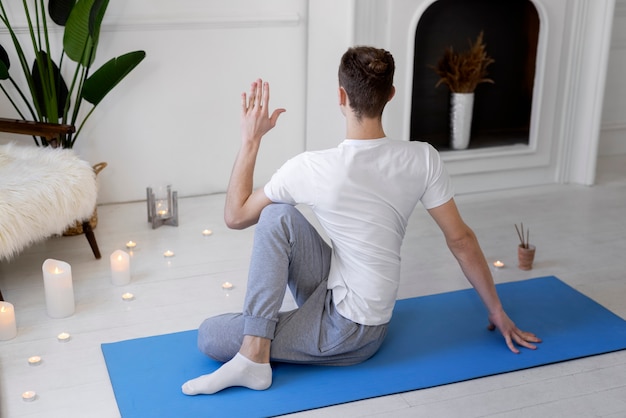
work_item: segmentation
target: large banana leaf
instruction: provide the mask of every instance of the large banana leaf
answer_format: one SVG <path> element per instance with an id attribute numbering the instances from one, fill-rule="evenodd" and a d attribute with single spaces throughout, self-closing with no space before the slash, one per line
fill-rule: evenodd
<path id="1" fill-rule="evenodd" d="M 51 18 L 55 23 L 61 26 L 65 26 L 71 11 L 75 4 L 77 0 L 49 0 L 48 7 L 48 11 Z"/>
<path id="2" fill-rule="evenodd" d="M 10 59 L 5 49 L 0 44 L 0 80 L 5 80 L 9 78 Z"/>
<path id="3" fill-rule="evenodd" d="M 48 118 L 48 122 L 58 123 L 62 116 L 63 110 L 68 99 L 68 88 L 63 78 L 60 73 L 58 66 L 51 60 L 49 60 L 48 55 L 43 51 L 39 51 L 32 68 L 32 76 L 34 88 L 34 95 L 33 99 L 38 102 L 38 107 L 42 112 Z M 55 80 L 53 85 L 46 82 L 44 86 L 43 80 Z M 46 74 L 40 74 L 40 68 L 44 69 Z"/>
<path id="4" fill-rule="evenodd" d="M 70 14 L 67 20 L 63 40 L 64 51 L 70 59 L 83 65 L 89 68 L 94 61 L 99 38 L 102 21 L 104 17 L 109 0 L 78 0 L 71 10 Z"/>
<path id="5" fill-rule="evenodd" d="M 70 90 L 60 74 L 72 72 L 64 68 L 60 69 L 50 58 L 48 48 L 48 28 L 43 11 L 45 0 L 22 0 L 28 23 L 32 45 L 36 57 L 32 69 L 26 60 L 26 56 L 19 39 L 14 32 L 3 5 L 4 1 L 0 0 L 0 23 L 7 28 L 16 50 L 20 65 L 28 84 L 30 97 L 27 97 L 9 73 L 10 63 L 9 56 L 0 44 L 0 81 L 9 80 L 15 88 L 29 110 L 33 118 L 40 121 L 59 122 L 73 124 L 80 124 L 75 134 L 60 139 L 63 148 L 71 148 L 85 123 L 95 108 L 111 90 L 125 78 L 145 57 L 145 51 L 135 51 L 110 60 L 94 73 L 90 71 L 95 59 L 102 23 L 110 0 L 48 0 L 48 13 L 52 21 L 61 26 L 65 26 L 63 36 L 63 53 L 71 62 L 75 63 Z M 19 104 L 15 102 L 11 96 L 10 91 L 0 86 L 2 91 L 23 119 Z M 91 103 L 94 107 L 83 117 L 80 112 L 83 99 Z M 36 18 L 31 24 L 29 8 L 34 5 Z M 10 0 L 17 3 L 21 0 Z M 60 62 L 65 63 L 63 57 Z"/>
<path id="6" fill-rule="evenodd" d="M 120 82 L 145 58 L 146 54 L 144 51 L 134 51 L 109 60 L 86 80 L 83 86 L 82 97 L 87 101 L 95 106 Z"/>

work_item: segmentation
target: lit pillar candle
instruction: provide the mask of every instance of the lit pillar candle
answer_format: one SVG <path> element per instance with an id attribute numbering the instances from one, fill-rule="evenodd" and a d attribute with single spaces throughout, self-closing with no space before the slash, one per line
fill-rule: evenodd
<path id="1" fill-rule="evenodd" d="M 17 336 L 17 330 L 15 316 L 14 307 L 11 303 L 0 301 L 0 340 L 9 340 Z"/>
<path id="2" fill-rule="evenodd" d="M 42 267 L 44 281 L 45 295 L 47 310 L 48 315 L 53 318 L 62 318 L 67 317 L 73 314 L 75 309 L 75 305 L 72 278 L 71 267 L 68 263 L 62 261 L 51 259 L 46 259 Z"/>
<path id="3" fill-rule="evenodd" d="M 129 254 L 121 250 L 117 250 L 112 253 L 110 257 L 111 278 L 113 284 L 119 286 L 128 284 L 130 281 L 130 263 Z"/>

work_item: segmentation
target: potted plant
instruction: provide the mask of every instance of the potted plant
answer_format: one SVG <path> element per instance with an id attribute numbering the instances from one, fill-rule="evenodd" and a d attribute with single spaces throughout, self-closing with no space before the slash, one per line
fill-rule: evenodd
<path id="1" fill-rule="evenodd" d="M 455 52 L 451 46 L 445 49 L 444 54 L 433 68 L 440 78 L 434 87 L 444 84 L 451 90 L 451 148 L 456 149 L 466 149 L 469 143 L 475 88 L 482 83 L 494 83 L 493 79 L 487 78 L 487 67 L 496 61 L 486 53 L 486 46 L 483 41 L 483 32 L 481 31 L 474 43 L 469 40 L 469 50 L 462 52 Z"/>
<path id="2" fill-rule="evenodd" d="M 120 82 L 145 58 L 145 51 L 134 51 L 111 59 L 97 69 L 92 71 L 100 36 L 101 25 L 108 5 L 108 0 L 49 0 L 47 11 L 43 0 L 22 0 L 22 4 L 30 42 L 21 43 L 5 7 L 5 1 L 0 0 L 0 20 L 10 35 L 28 91 L 24 93 L 10 72 L 11 64 L 6 49 L 0 44 L 0 81 L 8 81 L 13 86 L 10 91 L 0 82 L 1 89 L 22 119 L 76 126 L 75 132 L 62 134 L 55 144 L 43 138 L 34 138 L 37 145 L 51 145 L 72 148 L 84 125 L 100 102 Z M 56 31 L 54 24 L 63 27 L 62 50 L 57 60 L 52 56 L 51 49 L 52 32 Z M 86 113 L 81 113 L 81 106 L 85 100 L 92 106 Z M 34 57 L 31 65 L 26 55 L 31 51 Z M 18 0 L 11 0 L 13 11 Z M 69 75 L 69 85 L 65 80 L 65 75 Z"/>
<path id="3" fill-rule="evenodd" d="M 102 22 L 110 0 L 48 0 L 47 10 L 44 0 L 22 0 L 22 6 L 27 27 L 28 40 L 22 45 L 5 7 L 5 1 L 0 0 L 0 20 L 11 38 L 28 91 L 25 93 L 10 72 L 11 64 L 7 50 L 0 44 L 0 88 L 23 120 L 32 120 L 38 122 L 68 125 L 73 129 L 66 130 L 53 139 L 33 136 L 36 145 L 72 148 L 80 134 L 85 123 L 105 96 L 123 80 L 145 57 L 145 51 L 134 51 L 111 59 L 94 71 L 92 70 L 99 42 Z M 57 61 L 53 58 L 51 45 L 56 32 L 62 32 L 62 48 Z M 67 229 L 63 235 L 77 235 L 83 232 L 82 222 L 77 221 L 76 225 Z M 93 229 L 97 223 L 97 209 L 95 209 L 89 223 Z M 96 176 L 107 164 L 99 163 L 93 166 Z M 11 0 L 12 11 L 19 7 L 19 0 Z M 90 109 L 80 109 L 84 101 L 92 105 Z M 3 81 L 12 84 L 10 89 L 5 88 Z M 33 58 L 31 65 L 27 57 L 31 53 Z M 67 74 L 70 85 L 64 79 Z"/>

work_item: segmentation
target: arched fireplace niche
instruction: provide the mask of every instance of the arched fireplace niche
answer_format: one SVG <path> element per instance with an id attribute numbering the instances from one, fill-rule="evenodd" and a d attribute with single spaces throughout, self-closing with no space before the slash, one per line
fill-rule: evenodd
<path id="1" fill-rule="evenodd" d="M 475 93 L 470 149 L 511 145 L 529 145 L 531 115 L 540 23 L 537 10 L 530 0 L 472 0 L 438 0 L 431 4 L 420 17 L 415 33 L 410 130 L 410 139 L 429 142 L 440 151 L 450 150 L 450 92 L 446 85 L 435 86 L 439 78 L 432 68 L 438 61 L 446 48 L 451 46 L 455 51 L 465 51 L 482 30 L 487 53 L 496 61 L 488 67 L 489 77 L 494 80 L 494 84 L 483 83 L 478 86 Z"/>

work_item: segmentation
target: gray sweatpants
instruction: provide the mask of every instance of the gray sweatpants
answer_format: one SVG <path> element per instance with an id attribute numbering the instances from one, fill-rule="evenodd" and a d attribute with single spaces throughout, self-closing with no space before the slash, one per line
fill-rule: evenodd
<path id="1" fill-rule="evenodd" d="M 355 323 L 343 317 L 336 311 L 332 298 L 332 291 L 326 289 L 331 257 L 331 249 L 313 227 L 294 206 L 282 204 L 271 204 L 264 209 L 256 227 L 243 313 L 221 315 L 207 319 L 200 326 L 198 336 L 198 346 L 203 353 L 219 361 L 228 361 L 239 351 L 244 334 L 272 339 L 271 361 L 328 365 L 347 365 L 359 363 L 370 357 L 378 350 L 387 332 L 387 325 L 368 326 Z M 298 308 L 287 312 L 279 312 L 287 286 L 294 297 Z"/>

